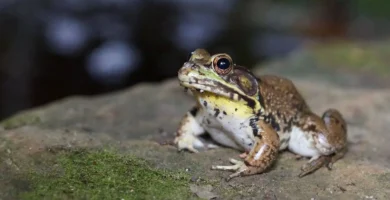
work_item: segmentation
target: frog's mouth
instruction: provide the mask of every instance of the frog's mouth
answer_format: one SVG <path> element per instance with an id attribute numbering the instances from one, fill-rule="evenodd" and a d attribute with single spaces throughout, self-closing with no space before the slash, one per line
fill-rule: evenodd
<path id="1" fill-rule="evenodd" d="M 207 92 L 217 95 L 229 98 L 233 100 L 238 100 L 238 96 L 239 96 L 234 90 L 228 87 L 227 87 L 220 83 L 214 80 L 205 79 L 201 79 L 191 78 L 191 80 L 183 80 L 179 79 L 180 81 L 180 85 L 184 87 L 186 91 L 187 90 L 191 90 L 195 95 L 197 94 L 201 94 Z"/>

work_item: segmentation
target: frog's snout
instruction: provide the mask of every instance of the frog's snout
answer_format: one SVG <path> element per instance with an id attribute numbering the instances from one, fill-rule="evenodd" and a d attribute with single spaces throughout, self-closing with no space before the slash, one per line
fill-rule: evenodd
<path id="1" fill-rule="evenodd" d="M 184 66 L 180 68 L 178 72 L 179 77 L 180 76 L 183 75 L 187 76 L 191 70 L 190 69 L 190 68 Z"/>
<path id="2" fill-rule="evenodd" d="M 197 68 L 197 65 L 195 63 L 191 62 L 185 62 L 181 68 L 180 69 L 178 73 L 180 75 L 188 75 L 193 69 Z"/>
<path id="3" fill-rule="evenodd" d="M 190 70 L 190 69 L 194 69 L 198 68 L 198 65 L 196 63 L 192 62 L 186 62 L 184 63 L 182 68 L 186 68 Z"/>

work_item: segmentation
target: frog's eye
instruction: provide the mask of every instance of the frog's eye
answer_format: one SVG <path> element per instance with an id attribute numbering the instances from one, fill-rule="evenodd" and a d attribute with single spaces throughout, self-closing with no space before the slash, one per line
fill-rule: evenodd
<path id="1" fill-rule="evenodd" d="M 222 58 L 218 60 L 217 63 L 217 67 L 220 69 L 225 70 L 229 68 L 230 66 L 230 61 L 226 58 Z"/>
<path id="2" fill-rule="evenodd" d="M 213 62 L 214 70 L 219 74 L 223 75 L 229 73 L 232 69 L 232 62 L 230 58 L 226 56 L 219 56 L 215 58 Z"/>

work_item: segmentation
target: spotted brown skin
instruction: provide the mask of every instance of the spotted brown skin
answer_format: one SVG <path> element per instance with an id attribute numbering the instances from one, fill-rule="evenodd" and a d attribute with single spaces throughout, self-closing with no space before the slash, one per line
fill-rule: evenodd
<path id="1" fill-rule="evenodd" d="M 196 49 L 191 55 L 188 61 L 184 63 L 178 73 L 179 83 L 184 87 L 190 90 L 194 96 L 197 103 L 183 118 L 176 133 L 175 142 L 179 150 L 188 150 L 195 153 L 200 149 L 217 148 L 216 144 L 207 144 L 198 137 L 207 132 L 215 142 L 220 145 L 233 148 L 243 152 L 240 156 L 244 161 L 229 159 L 233 165 L 227 166 L 211 166 L 215 170 L 227 170 L 235 172 L 228 176 L 227 180 L 240 176 L 252 175 L 265 172 L 277 158 L 280 151 L 287 149 L 300 156 L 310 158 L 309 162 L 302 166 L 299 178 L 315 171 L 325 165 L 330 169 L 335 162 L 344 156 L 346 151 L 347 131 L 346 123 L 340 112 L 334 109 L 329 109 L 320 117 L 313 113 L 292 82 L 285 78 L 271 75 L 255 76 L 247 68 L 235 64 L 230 55 L 222 53 L 211 55 L 204 49 Z"/>

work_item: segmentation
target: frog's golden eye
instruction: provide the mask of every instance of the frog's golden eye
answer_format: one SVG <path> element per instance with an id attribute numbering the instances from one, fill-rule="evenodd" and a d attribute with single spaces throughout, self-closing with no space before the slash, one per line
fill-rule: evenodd
<path id="1" fill-rule="evenodd" d="M 218 57 L 214 58 L 213 63 L 214 70 L 219 74 L 224 75 L 228 73 L 232 70 L 233 66 L 233 64 L 231 58 L 226 56 L 220 55 L 222 56 L 216 56 Z"/>

